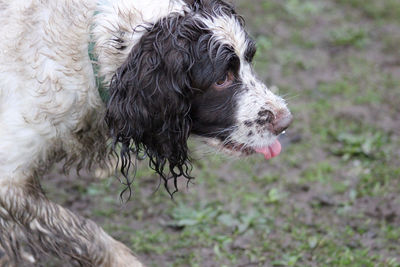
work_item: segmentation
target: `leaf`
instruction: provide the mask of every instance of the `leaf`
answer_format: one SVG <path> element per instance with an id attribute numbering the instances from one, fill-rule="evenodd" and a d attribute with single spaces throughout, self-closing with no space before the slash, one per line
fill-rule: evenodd
<path id="1" fill-rule="evenodd" d="M 176 222 L 177 227 L 178 226 L 191 226 L 195 225 L 199 223 L 200 222 L 194 219 L 183 219 Z"/>
<path id="2" fill-rule="evenodd" d="M 276 202 L 280 200 L 281 199 L 281 195 L 278 189 L 276 188 L 272 188 L 269 192 L 268 194 L 269 202 Z"/>
<path id="3" fill-rule="evenodd" d="M 231 214 L 223 214 L 218 217 L 218 221 L 222 224 L 229 227 L 233 227 L 238 225 L 240 223 L 234 218 L 233 218 Z"/>
<path id="4" fill-rule="evenodd" d="M 317 247 L 318 243 L 318 238 L 314 236 L 313 236 L 309 238 L 308 239 L 308 244 L 311 249 L 313 249 Z"/>

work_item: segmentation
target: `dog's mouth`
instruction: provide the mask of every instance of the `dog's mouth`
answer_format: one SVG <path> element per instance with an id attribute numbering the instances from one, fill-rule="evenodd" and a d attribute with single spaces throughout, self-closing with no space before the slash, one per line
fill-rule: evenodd
<path id="1" fill-rule="evenodd" d="M 242 144 L 238 144 L 231 141 L 225 143 L 215 139 L 213 139 L 206 142 L 210 145 L 216 147 L 220 150 L 228 154 L 236 156 L 248 156 L 253 154 L 258 153 L 262 154 L 266 160 L 273 158 L 279 155 L 282 149 L 281 144 L 277 138 L 272 144 L 266 146 L 254 147 L 250 147 L 246 145 Z"/>

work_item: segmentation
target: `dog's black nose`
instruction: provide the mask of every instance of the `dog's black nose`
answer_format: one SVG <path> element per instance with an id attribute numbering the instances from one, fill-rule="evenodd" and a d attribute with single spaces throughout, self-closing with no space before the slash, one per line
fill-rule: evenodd
<path id="1" fill-rule="evenodd" d="M 273 126 L 272 132 L 276 135 L 278 135 L 287 129 L 291 123 L 293 119 L 293 117 L 289 111 L 280 111 L 276 116 L 272 124 Z"/>

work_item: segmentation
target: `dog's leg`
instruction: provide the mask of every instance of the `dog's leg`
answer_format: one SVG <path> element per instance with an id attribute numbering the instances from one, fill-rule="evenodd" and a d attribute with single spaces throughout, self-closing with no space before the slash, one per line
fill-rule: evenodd
<path id="1" fill-rule="evenodd" d="M 15 235 L 17 226 L 24 236 L 25 240 L 31 248 L 39 252 L 50 253 L 67 260 L 72 261 L 81 266 L 136 266 L 143 266 L 131 253 L 127 247 L 109 236 L 91 220 L 85 219 L 58 205 L 49 201 L 43 194 L 36 183 L 31 183 L 22 185 L 10 182 L 0 184 L 0 245 L 5 251 L 8 257 L 17 265 L 21 258 L 18 241 Z"/>

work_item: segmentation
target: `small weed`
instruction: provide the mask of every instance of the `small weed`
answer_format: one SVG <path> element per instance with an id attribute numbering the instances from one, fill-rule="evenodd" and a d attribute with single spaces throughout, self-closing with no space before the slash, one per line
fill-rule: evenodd
<path id="1" fill-rule="evenodd" d="M 297 31 L 293 31 L 291 38 L 291 42 L 296 45 L 300 46 L 304 48 L 311 49 L 315 47 L 315 43 L 311 41 L 305 36 L 300 32 L 296 30 Z"/>
<path id="2" fill-rule="evenodd" d="M 263 53 L 267 53 L 272 49 L 273 45 L 271 41 L 271 40 L 264 36 L 259 36 L 256 38 L 257 44 L 257 48 L 258 52 L 257 52 L 258 54 Z"/>
<path id="3" fill-rule="evenodd" d="M 214 206 L 204 207 L 196 210 L 190 207 L 181 204 L 172 210 L 171 217 L 172 215 L 173 221 L 169 225 L 180 227 L 190 226 L 207 223 L 212 222 L 216 218 L 219 213 L 218 208 Z"/>
<path id="4" fill-rule="evenodd" d="M 320 13 L 322 8 L 321 6 L 316 3 L 311 1 L 294 0 L 284 1 L 284 7 L 289 16 L 294 18 L 299 22 L 307 22 L 310 20 L 310 16 L 312 16 Z"/>
<path id="5" fill-rule="evenodd" d="M 302 175 L 303 180 L 307 182 L 314 182 L 316 181 L 323 182 L 331 180 L 331 175 L 333 171 L 333 167 L 331 166 L 329 162 L 320 162 L 310 167 L 303 172 Z"/>
<path id="6" fill-rule="evenodd" d="M 169 249 L 168 245 L 168 241 L 170 241 L 169 235 L 160 230 L 153 231 L 148 230 L 146 231 L 141 231 L 134 234 L 131 239 L 131 245 L 135 251 L 145 253 L 155 253 L 160 254 L 164 253 Z"/>
<path id="7" fill-rule="evenodd" d="M 344 132 L 333 132 L 332 136 L 340 145 L 336 147 L 332 147 L 331 150 L 335 155 L 340 156 L 346 161 L 352 158 L 358 157 L 365 158 L 375 159 L 376 158 L 382 159 L 385 155 L 381 149 L 383 145 L 387 142 L 387 137 L 383 134 L 379 132 L 373 133 L 360 133 L 360 134 Z"/>
<path id="8" fill-rule="evenodd" d="M 359 0 L 335 0 L 338 2 L 343 4 L 348 5 L 358 10 L 361 10 L 366 16 L 375 20 L 391 20 L 395 21 L 400 22 L 400 3 L 396 0 L 369 1 Z"/>
<path id="9" fill-rule="evenodd" d="M 387 166 L 382 162 L 377 162 L 371 165 L 369 171 L 361 175 L 360 180 L 357 186 L 358 196 L 373 196 L 389 194 L 392 192 L 396 192 L 399 188 L 391 186 L 393 185 L 392 181 L 400 176 L 400 169 L 398 166 L 392 167 Z"/>
<path id="10" fill-rule="evenodd" d="M 341 80 L 328 83 L 322 83 L 318 86 L 317 90 L 323 94 L 328 97 L 330 96 L 341 95 L 352 95 L 357 89 L 347 81 L 345 79 L 341 79 Z"/>
<path id="11" fill-rule="evenodd" d="M 357 48 L 362 48 L 366 45 L 367 41 L 367 33 L 364 29 L 360 28 L 356 29 L 355 28 L 343 27 L 344 28 L 339 28 L 331 31 L 330 34 L 330 42 L 332 45 L 339 46 L 353 46 Z"/>
<path id="12" fill-rule="evenodd" d="M 272 266 L 296 266 L 296 264 L 301 256 L 302 255 L 291 255 L 285 254 L 282 258 L 281 260 L 276 261 L 272 262 Z"/>

